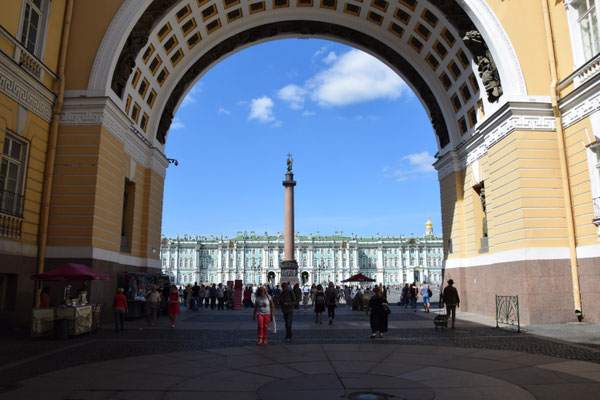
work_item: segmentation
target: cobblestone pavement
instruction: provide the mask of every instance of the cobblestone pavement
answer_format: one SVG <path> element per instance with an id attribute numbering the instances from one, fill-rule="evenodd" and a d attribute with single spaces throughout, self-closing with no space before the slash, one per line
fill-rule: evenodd
<path id="1" fill-rule="evenodd" d="M 334 324 L 315 324 L 312 312 L 296 312 L 294 319 L 294 342 L 284 346 L 282 330 L 270 335 L 268 346 L 256 346 L 256 323 L 252 321 L 250 310 L 234 311 L 203 310 L 196 312 L 182 311 L 176 329 L 170 328 L 166 317 L 161 317 L 155 327 L 147 327 L 143 321 L 127 322 L 125 332 L 115 333 L 106 325 L 102 331 L 65 341 L 19 339 L 3 340 L 0 344 L 0 399 L 25 398 L 37 396 L 48 387 L 46 398 L 176 398 L 195 393 L 207 398 L 219 391 L 219 399 L 236 398 L 269 399 L 286 387 L 295 388 L 304 397 L 312 395 L 307 390 L 320 390 L 318 398 L 343 398 L 357 389 L 382 391 L 397 398 L 460 398 L 505 397 L 512 393 L 515 398 L 552 398 L 568 388 L 570 397 L 579 392 L 581 398 L 596 397 L 600 386 L 600 351 L 598 347 L 542 338 L 529 334 L 493 328 L 466 321 L 457 321 L 457 330 L 434 329 L 432 321 L 434 314 L 415 313 L 393 305 L 388 332 L 384 339 L 369 340 L 370 331 L 367 316 L 340 307 Z M 561 385 L 553 391 L 543 392 L 541 385 Z M 352 388 L 354 378 L 370 384 Z M 236 382 L 236 393 L 227 392 L 231 380 Z M 466 385 L 455 387 L 454 377 Z M 282 317 L 277 313 L 279 328 L 283 328 Z M 247 384 L 237 388 L 238 380 Z M 192 386 L 177 386 L 185 381 Z M 214 386 L 222 381 L 222 387 Z"/>

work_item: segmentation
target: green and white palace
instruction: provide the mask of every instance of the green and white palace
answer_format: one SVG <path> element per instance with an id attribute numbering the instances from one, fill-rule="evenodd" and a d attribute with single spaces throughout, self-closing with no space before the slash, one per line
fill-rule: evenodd
<path id="1" fill-rule="evenodd" d="M 300 281 L 305 284 L 332 282 L 338 283 L 359 272 L 383 284 L 395 285 L 425 280 L 431 283 L 441 283 L 443 266 L 443 238 L 434 235 L 432 223 L 428 219 L 425 234 L 421 237 L 410 236 L 386 237 L 379 235 L 367 239 L 356 235 L 344 236 L 343 231 L 327 236 L 310 234 L 305 236 L 295 233 L 295 256 L 299 266 Z M 272 237 L 266 233 L 259 235 L 254 232 L 238 232 L 236 237 L 206 237 L 186 235 L 174 238 L 163 237 L 161 248 L 162 271 L 171 276 L 172 282 L 179 284 L 194 283 L 217 283 L 240 279 L 249 284 L 260 284 L 269 281 L 277 284 L 280 280 L 280 264 L 283 259 L 284 233 Z"/>

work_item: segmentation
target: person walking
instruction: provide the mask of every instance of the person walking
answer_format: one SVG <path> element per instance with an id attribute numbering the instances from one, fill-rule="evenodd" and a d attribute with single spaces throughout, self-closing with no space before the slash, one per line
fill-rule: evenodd
<path id="1" fill-rule="evenodd" d="M 307 287 L 309 286 L 304 286 L 303 289 L 303 297 L 302 299 L 304 308 L 304 312 L 306 312 L 310 296 L 310 289 Z"/>
<path id="2" fill-rule="evenodd" d="M 252 287 L 247 285 L 243 293 L 243 302 L 244 308 L 249 308 L 253 307 L 252 300 Z"/>
<path id="3" fill-rule="evenodd" d="M 453 279 L 448 279 L 448 285 L 443 291 L 443 300 L 446 306 L 447 318 L 450 318 L 450 313 L 452 318 L 451 325 L 451 329 L 455 329 L 456 308 L 460 306 L 460 300 L 458 292 L 454 285 Z"/>
<path id="4" fill-rule="evenodd" d="M 157 316 L 158 310 L 160 306 L 160 295 L 157 291 L 156 285 L 151 285 L 151 291 L 145 295 L 146 301 L 147 323 L 150 326 L 154 326 Z"/>
<path id="5" fill-rule="evenodd" d="M 370 320 L 370 324 L 372 333 L 370 338 L 375 338 L 378 331 L 379 333 L 379 338 L 383 338 L 383 333 L 387 332 L 388 324 L 388 304 L 382 295 L 382 291 L 380 287 L 375 287 L 373 296 L 371 297 L 367 306 L 366 312 L 367 316 L 371 311 Z"/>
<path id="6" fill-rule="evenodd" d="M 402 305 L 403 303 L 405 310 L 408 306 L 409 300 L 409 286 L 410 285 L 406 284 L 405 285 L 402 289 L 401 300 Z"/>
<path id="7" fill-rule="evenodd" d="M 317 291 L 317 285 L 313 283 L 310 290 L 311 302 L 313 309 L 314 312 L 315 304 L 315 298 Z"/>
<path id="8" fill-rule="evenodd" d="M 316 290 L 313 302 L 313 307 L 315 314 L 315 323 L 322 324 L 322 315 L 324 311 L 325 307 L 325 295 L 323 291 L 323 287 L 320 283 L 316 288 Z"/>
<path id="9" fill-rule="evenodd" d="M 253 320 L 256 320 L 258 315 L 258 338 L 257 345 L 263 344 L 267 344 L 267 335 L 270 321 L 272 320 L 274 311 L 274 306 L 272 298 L 268 296 L 264 287 L 259 287 L 256 292 L 256 295 L 254 305 Z"/>
<path id="10" fill-rule="evenodd" d="M 208 284 L 204 286 L 204 308 L 208 310 L 210 303 L 210 285 Z"/>
<path id="11" fill-rule="evenodd" d="M 296 299 L 296 301 L 294 305 L 294 309 L 299 310 L 300 308 L 300 302 L 302 299 L 302 292 L 300 288 L 299 283 L 296 283 L 293 288 L 293 292 Z"/>
<path id="12" fill-rule="evenodd" d="M 124 331 L 124 319 L 125 315 L 128 311 L 127 300 L 123 293 L 125 289 L 121 288 L 118 288 L 113 300 L 113 309 L 115 321 L 115 332 Z"/>
<path id="13" fill-rule="evenodd" d="M 217 289 L 216 297 L 217 299 L 218 305 L 217 309 L 220 310 L 224 310 L 224 304 L 225 296 L 224 289 L 222 283 L 219 283 Z"/>
<path id="14" fill-rule="evenodd" d="M 420 291 L 423 301 L 424 311 L 425 313 L 429 313 L 430 305 L 430 297 L 431 291 L 428 284 L 424 280 L 423 282 Z"/>
<path id="15" fill-rule="evenodd" d="M 179 313 L 179 296 L 177 290 L 177 286 L 173 285 L 170 292 L 168 303 L 168 314 L 172 329 L 175 328 L 176 320 Z"/>
<path id="16" fill-rule="evenodd" d="M 333 324 L 335 317 L 335 310 L 337 303 L 337 297 L 338 293 L 333 282 L 329 282 L 328 288 L 325 292 L 325 304 L 328 310 L 329 325 Z"/>
<path id="17" fill-rule="evenodd" d="M 286 335 L 285 342 L 292 342 L 292 326 L 294 305 L 296 302 L 295 296 L 293 292 L 289 287 L 287 283 L 283 282 L 281 285 L 282 290 L 280 296 L 279 303 L 280 301 L 280 307 L 283 314 L 284 322 L 285 320 Z"/>
<path id="18" fill-rule="evenodd" d="M 215 309 L 217 296 L 217 291 L 216 284 L 213 283 L 209 290 L 210 300 L 210 307 L 213 311 Z"/>
<path id="19" fill-rule="evenodd" d="M 418 292 L 418 288 L 416 282 L 413 282 L 411 286 L 410 287 L 410 302 L 414 312 L 416 313 L 417 306 Z"/>
<path id="20" fill-rule="evenodd" d="M 191 305 L 192 306 L 187 309 L 192 309 L 195 311 L 197 311 L 199 307 L 200 295 L 200 289 L 201 289 L 197 282 L 194 282 L 194 286 L 192 287 L 191 288 Z"/>
<path id="21" fill-rule="evenodd" d="M 198 292 L 198 305 L 199 309 L 203 309 L 203 305 L 205 300 L 205 289 L 204 285 L 200 285 Z"/>

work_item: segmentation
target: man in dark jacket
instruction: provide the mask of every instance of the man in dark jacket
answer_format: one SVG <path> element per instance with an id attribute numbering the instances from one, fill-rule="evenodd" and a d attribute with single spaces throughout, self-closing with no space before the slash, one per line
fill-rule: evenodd
<path id="1" fill-rule="evenodd" d="M 460 303 L 459 295 L 457 289 L 453 286 L 454 282 L 451 278 L 448 282 L 448 286 L 444 289 L 443 294 L 443 300 L 446 306 L 447 312 L 447 318 L 449 318 L 452 313 L 452 320 L 451 329 L 455 329 L 456 308 L 459 307 Z"/>
<path id="2" fill-rule="evenodd" d="M 216 284 L 213 283 L 213 284 L 209 290 L 210 302 L 210 308 L 214 310 L 215 308 L 217 296 L 217 291 Z"/>
<path id="3" fill-rule="evenodd" d="M 279 300 L 280 307 L 282 311 L 284 320 L 285 321 L 286 335 L 285 342 L 291 342 L 292 338 L 292 328 L 293 312 L 294 306 L 296 302 L 296 298 L 292 290 L 288 286 L 285 282 L 281 284 L 282 291 L 280 295 Z"/>

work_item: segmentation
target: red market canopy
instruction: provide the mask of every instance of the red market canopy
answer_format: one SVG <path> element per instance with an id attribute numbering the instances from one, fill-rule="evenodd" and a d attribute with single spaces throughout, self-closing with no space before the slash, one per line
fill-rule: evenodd
<path id="1" fill-rule="evenodd" d="M 342 282 L 374 282 L 377 280 L 373 279 L 372 279 L 360 273 L 358 274 L 357 274 L 348 278 L 349 279 L 342 280 Z"/>
<path id="2" fill-rule="evenodd" d="M 57 268 L 47 272 L 39 274 L 35 274 L 31 276 L 31 280 L 56 281 L 72 281 L 95 280 L 107 280 L 114 279 L 114 276 L 109 274 L 102 274 L 97 272 L 82 264 L 67 263 Z"/>

